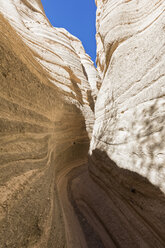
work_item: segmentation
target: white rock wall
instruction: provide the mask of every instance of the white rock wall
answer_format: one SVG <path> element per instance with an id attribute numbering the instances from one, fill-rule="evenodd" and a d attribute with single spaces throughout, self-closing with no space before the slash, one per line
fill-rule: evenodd
<path id="1" fill-rule="evenodd" d="M 165 192 L 165 48 L 164 44 L 165 40 L 165 2 L 156 0 L 134 0 L 130 1 L 118 0 L 109 0 L 103 1 L 96 1 L 98 7 L 97 14 L 97 60 L 98 70 L 102 79 L 102 86 L 99 92 L 95 108 L 95 119 L 96 117 L 91 145 L 91 150 L 98 149 L 106 152 L 109 157 L 120 167 L 133 171 L 149 179 L 151 183 L 158 186 L 161 190 Z"/>

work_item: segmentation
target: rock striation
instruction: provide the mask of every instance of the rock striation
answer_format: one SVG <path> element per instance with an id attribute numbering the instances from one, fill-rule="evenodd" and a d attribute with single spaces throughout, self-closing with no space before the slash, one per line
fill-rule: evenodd
<path id="1" fill-rule="evenodd" d="M 116 207 L 115 212 L 108 214 L 111 224 L 107 227 L 115 241 L 116 247 L 163 247 L 165 243 L 164 236 L 165 214 L 163 209 L 164 203 L 164 197 L 160 198 L 161 192 L 165 193 L 165 88 L 165 48 L 164 44 L 165 38 L 165 1 L 147 1 L 143 0 L 123 1 L 107 0 L 105 1 L 97 0 L 97 18 L 96 22 L 97 30 L 97 60 L 98 70 L 101 77 L 101 88 L 97 96 L 97 100 L 95 106 L 95 120 L 90 148 L 91 161 L 89 167 L 91 175 L 99 184 L 103 186 Z"/>
<path id="2" fill-rule="evenodd" d="M 165 91 L 165 76 L 164 72 L 165 64 L 164 54 L 165 50 L 164 42 L 165 38 L 164 25 L 164 14 L 165 6 L 164 1 L 155 1 L 150 2 L 144 1 L 98 1 L 97 20 L 97 55 L 98 67 L 102 80 L 102 87 L 98 94 L 98 98 L 96 104 L 96 118 L 91 149 L 100 148 L 105 151 L 118 166 L 136 172 L 149 179 L 151 183 L 158 186 L 165 193 L 165 175 L 164 166 L 165 160 L 164 139 L 165 131 L 164 127 Z"/>
<path id="3" fill-rule="evenodd" d="M 80 41 L 64 29 L 52 27 L 45 14 L 40 0 L 0 0 L 0 188 L 0 248 L 63 248 L 105 248 L 115 247 L 128 248 L 165 248 L 165 112 L 165 85 L 164 76 L 165 60 L 164 56 L 165 24 L 165 18 L 164 14 L 165 4 L 163 0 L 154 0 L 150 1 L 142 0 L 96 0 L 97 8 L 96 26 L 97 30 L 96 38 L 97 42 L 97 70 L 85 51 Z"/>

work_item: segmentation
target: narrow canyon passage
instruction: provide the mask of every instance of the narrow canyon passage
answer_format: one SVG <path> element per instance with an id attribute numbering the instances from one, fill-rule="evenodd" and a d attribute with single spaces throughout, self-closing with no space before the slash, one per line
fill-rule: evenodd
<path id="1" fill-rule="evenodd" d="M 40 66 L 32 57 L 32 53 L 23 43 L 6 21 L 1 17 L 1 48 L 0 52 L 1 68 L 1 114 L 0 123 L 1 137 L 0 141 L 1 157 L 1 162 L 0 173 L 1 179 L 0 196 L 0 247 L 25 247 L 38 245 L 36 247 L 64 247 L 66 243 L 67 222 L 64 217 L 68 213 L 62 210 L 63 206 L 68 205 L 67 194 L 64 205 L 60 197 L 60 192 L 63 188 L 65 196 L 65 184 L 67 188 L 65 177 L 73 168 L 78 166 L 87 162 L 87 154 L 89 147 L 89 139 L 86 131 L 84 119 L 79 109 L 74 104 L 69 104 L 61 97 L 58 89 L 49 83 L 47 76 Z M 64 184 L 62 188 L 60 187 L 61 179 Z M 17 40 L 17 46 L 14 45 Z"/>
<path id="2" fill-rule="evenodd" d="M 163 22 L 165 2 L 153 0 L 149 5 L 145 0 L 136 1 L 105 1 L 97 0 L 97 70 L 85 52 L 80 41 L 63 29 L 52 27 L 46 17 L 40 0 L 12 1 L 8 0 L 4 1 L 0 0 L 0 248 L 138 248 L 165 248 L 165 179 L 164 174 L 165 120 L 164 111 L 165 101 L 164 94 L 165 90 L 164 77 L 164 44 L 163 39 L 165 34 Z"/>

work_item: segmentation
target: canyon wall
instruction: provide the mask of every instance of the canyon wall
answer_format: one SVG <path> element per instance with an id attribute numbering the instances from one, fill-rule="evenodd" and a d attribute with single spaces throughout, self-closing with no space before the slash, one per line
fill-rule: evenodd
<path id="1" fill-rule="evenodd" d="M 0 248 L 33 248 L 80 248 L 102 248 L 106 247 L 137 248 L 165 247 L 165 127 L 165 90 L 164 75 L 165 61 L 164 57 L 165 23 L 164 11 L 165 7 L 164 1 L 129 0 L 97 0 L 96 36 L 97 44 L 97 70 L 94 66 L 79 40 L 64 29 L 52 27 L 45 14 L 40 0 L 0 0 L 0 136 Z"/>
<path id="2" fill-rule="evenodd" d="M 96 0 L 97 6 L 97 18 L 96 22 L 97 32 L 96 36 L 97 42 L 97 61 L 98 71 L 101 78 L 101 87 L 98 93 L 95 108 L 95 120 L 90 148 L 90 157 L 89 170 L 92 177 L 98 184 L 104 188 L 112 202 L 107 213 L 110 224 L 105 225 L 114 239 L 116 247 L 165 247 L 164 233 L 165 219 L 164 205 L 165 203 L 163 194 L 161 192 L 165 193 L 165 75 L 165 1 L 152 0 L 154 1 L 136 0 L 129 1 L 123 0 Z"/>
<path id="3" fill-rule="evenodd" d="M 95 114 L 96 118 L 91 146 L 91 150 L 100 149 L 106 152 L 109 157 L 116 162 L 119 167 L 127 169 L 136 172 L 149 179 L 151 183 L 157 186 L 165 193 L 165 172 L 164 168 L 165 158 L 165 132 L 164 125 L 165 117 L 164 113 L 165 105 L 165 82 L 164 84 L 165 76 L 165 62 L 164 58 L 165 48 L 164 44 L 165 38 L 165 17 L 164 15 L 165 5 L 164 1 L 136 1 L 98 1 L 97 20 L 97 57 L 98 67 L 102 80 L 102 86 L 98 94 L 97 101 L 95 107 Z"/>
<path id="4" fill-rule="evenodd" d="M 67 191 L 67 184 L 63 178 L 74 168 L 86 163 L 89 146 L 89 140 L 91 136 L 94 119 L 94 103 L 97 91 L 95 83 L 99 78 L 95 68 L 88 55 L 86 55 L 81 43 L 77 38 L 69 34 L 66 30 L 53 28 L 48 21 L 44 13 L 40 1 L 6 1 L 0 1 L 1 21 L 0 19 L 1 44 L 0 61 L 1 65 L 0 76 L 0 151 L 0 247 L 64 247 L 66 243 L 70 242 L 70 247 L 78 247 L 78 237 L 72 238 L 76 241 L 66 241 L 71 238 L 66 223 L 71 219 L 73 223 L 69 231 L 74 235 L 72 228 L 80 230 L 79 225 L 74 223 L 73 210 L 66 197 L 64 207 L 59 195 L 60 190 Z M 61 181 L 64 182 L 62 188 L 60 189 Z M 66 206 L 68 211 L 63 210 Z"/>

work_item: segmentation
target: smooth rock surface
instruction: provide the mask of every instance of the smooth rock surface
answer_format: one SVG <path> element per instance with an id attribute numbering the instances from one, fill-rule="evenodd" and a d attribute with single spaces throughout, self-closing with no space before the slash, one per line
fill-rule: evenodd
<path id="1" fill-rule="evenodd" d="M 53 28 L 50 24 L 45 15 L 40 1 L 0 1 L 0 31 L 1 35 L 0 42 L 0 117 L 0 247 L 21 247 L 85 247 L 86 241 L 78 221 L 70 203 L 66 195 L 65 204 L 61 203 L 63 195 L 60 194 L 60 181 L 64 182 L 63 189 L 67 188 L 66 176 L 73 168 L 77 168 L 86 163 L 89 146 L 89 137 L 91 136 L 94 119 L 94 102 L 96 97 L 97 89 L 95 82 L 99 77 L 95 68 L 88 55 L 86 55 L 81 43 L 77 38 L 69 34 L 66 30 Z M 68 210 L 63 209 L 67 205 Z M 76 230 L 76 236 L 72 230 Z"/>
<path id="2" fill-rule="evenodd" d="M 97 18 L 96 22 L 97 28 L 97 64 L 99 73 L 102 80 L 100 89 L 95 106 L 95 121 L 92 138 L 90 146 L 90 159 L 89 166 L 90 174 L 97 183 L 104 188 L 113 203 L 108 206 L 110 210 L 114 203 L 116 207 L 115 212 L 107 214 L 110 225 L 105 221 L 104 222 L 114 242 L 115 247 L 165 247 L 164 233 L 165 221 L 165 213 L 164 209 L 165 205 L 164 197 L 165 189 L 165 43 L 165 2 L 156 0 L 152 1 L 138 0 L 127 1 L 119 0 L 107 0 L 105 1 L 97 0 Z"/>
<path id="3" fill-rule="evenodd" d="M 164 70 L 165 66 L 164 51 L 165 30 L 164 1 L 132 0 L 97 0 L 97 18 L 96 22 L 97 30 L 97 70 L 94 66 L 79 40 L 64 29 L 52 27 L 46 17 L 40 0 L 0 0 L 0 188 L 0 248 L 116 248 L 165 248 L 165 240 L 165 122 L 165 93 Z"/>
<path id="4" fill-rule="evenodd" d="M 81 42 L 75 37 L 62 28 L 56 28 L 52 27 L 45 15 L 41 2 L 42 1 L 23 0 L 25 1 L 11 0 L 6 1 L 0 0 L 0 11 L 7 19 L 21 37 L 28 47 L 32 49 L 35 58 L 45 69 L 48 73 L 49 80 L 61 90 L 64 98 L 70 102 L 74 103 L 82 111 L 85 118 L 86 126 L 90 136 L 92 131 L 94 102 L 97 92 L 97 81 L 99 82 L 99 77 L 93 63 L 85 52 Z"/>
<path id="5" fill-rule="evenodd" d="M 73 167 L 86 162 L 89 143 L 88 135 L 85 129 L 85 121 L 81 111 L 75 105 L 64 100 L 63 95 L 59 89 L 48 80 L 49 75 L 43 67 L 36 61 L 32 51 L 30 50 L 1 15 L 0 24 L 1 35 L 0 56 L 0 122 L 0 247 L 55 247 L 65 247 L 66 241 L 62 209 L 60 206 L 60 202 L 57 184 L 60 177 Z"/>
<path id="6" fill-rule="evenodd" d="M 109 0 L 105 1 L 98 0 L 97 21 L 97 57 L 98 69 L 102 78 L 102 86 L 99 92 L 95 108 L 95 115 L 96 119 L 91 144 L 91 151 L 95 149 L 99 149 L 106 152 L 109 157 L 120 167 L 136 172 L 145 177 L 153 184 L 157 186 L 165 193 L 165 111 L 165 48 L 164 44 L 165 38 L 165 1 L 147 1 L 143 0 L 123 1 L 113 1 Z"/>

